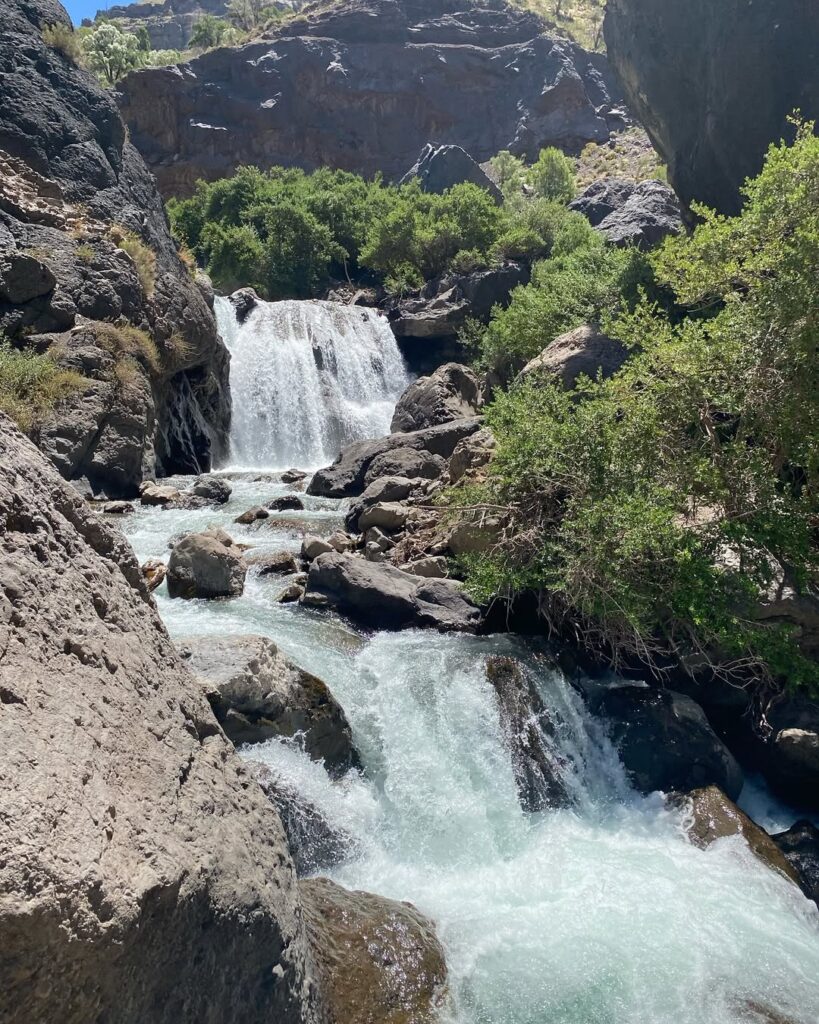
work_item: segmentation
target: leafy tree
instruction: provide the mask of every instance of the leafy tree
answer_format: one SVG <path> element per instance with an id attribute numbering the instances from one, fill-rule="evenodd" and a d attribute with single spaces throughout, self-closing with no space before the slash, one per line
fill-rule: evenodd
<path id="1" fill-rule="evenodd" d="M 103 22 L 89 32 L 82 40 L 87 64 L 106 85 L 113 87 L 125 74 L 141 65 L 143 57 L 137 37 L 129 33 L 125 33 L 109 22 Z"/>
<path id="2" fill-rule="evenodd" d="M 505 199 L 512 197 L 521 193 L 526 182 L 526 168 L 524 162 L 507 150 L 501 150 L 489 162 L 492 174 Z"/>
<path id="3" fill-rule="evenodd" d="M 209 49 L 220 45 L 228 40 L 231 33 L 231 25 L 226 21 L 211 14 L 205 14 L 195 22 L 189 42 L 190 47 L 198 49 Z"/>
<path id="4" fill-rule="evenodd" d="M 149 35 L 146 26 L 139 26 L 135 34 L 138 42 L 138 47 L 140 51 L 147 54 L 151 49 L 151 44 Z"/>
<path id="5" fill-rule="evenodd" d="M 528 171 L 529 180 L 537 195 L 547 199 L 552 199 L 567 203 L 575 197 L 575 173 L 573 161 L 556 148 L 550 147 L 541 150 L 538 159 Z"/>

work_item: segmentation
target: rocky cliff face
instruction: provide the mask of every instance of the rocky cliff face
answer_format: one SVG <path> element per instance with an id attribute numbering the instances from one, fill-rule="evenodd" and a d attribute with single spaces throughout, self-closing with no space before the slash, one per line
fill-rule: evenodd
<path id="1" fill-rule="evenodd" d="M 135 32 L 142 26 L 146 29 L 153 50 L 172 49 L 184 50 L 187 46 L 196 21 L 206 14 L 225 17 L 228 0 L 162 0 L 155 2 L 147 2 L 112 6 L 96 15 L 95 22 L 102 14 L 124 31 Z M 91 25 L 91 21 L 87 19 L 82 24 Z"/>
<path id="2" fill-rule="evenodd" d="M 154 181 L 131 141 L 111 96 L 61 52 L 44 44 L 40 29 L 49 24 L 69 25 L 68 17 L 56 0 L 0 0 L 3 30 L 0 40 L 0 332 L 18 346 L 51 351 L 86 378 L 89 385 L 42 427 L 39 440 L 64 476 L 85 477 L 107 493 L 133 493 L 144 475 L 206 468 L 225 440 L 230 410 L 227 382 L 228 353 L 219 339 L 206 286 L 199 287 L 177 254 Z"/>
<path id="3" fill-rule="evenodd" d="M 313 1024 L 317 1017 L 296 879 L 278 815 L 248 773 L 217 724 L 201 688 L 179 658 L 142 580 L 136 559 L 119 533 L 101 522 L 4 416 L 0 416 L 0 785 L 3 827 L 0 831 L 0 978 L 3 1024 L 85 1024 L 102 1020 L 126 1024 L 231 1024 Z"/>
<path id="4" fill-rule="evenodd" d="M 767 147 L 788 133 L 787 116 L 797 107 L 807 119 L 819 117 L 819 15 L 815 0 L 654 0 L 608 0 L 605 29 L 609 57 L 620 78 L 630 106 L 645 127 L 668 166 L 670 183 L 686 205 L 696 199 L 731 215 L 739 211 L 739 189 L 745 179 L 759 173 Z"/>
<path id="5" fill-rule="evenodd" d="M 133 138 L 166 194 L 188 194 L 199 177 L 211 180 L 230 173 L 240 164 L 298 166 L 310 170 L 326 164 L 368 175 L 380 171 L 393 180 L 401 177 L 413 164 L 425 143 L 460 145 L 477 160 L 485 160 L 504 147 L 533 158 L 542 145 L 557 144 L 571 150 L 609 137 L 610 129 L 622 126 L 622 117 L 611 110 L 620 102 L 604 57 L 546 34 L 539 19 L 500 0 L 354 0 L 322 10 L 318 4 L 262 40 L 237 48 L 216 49 L 182 66 L 141 70 L 131 74 L 120 84 L 119 101 Z"/>

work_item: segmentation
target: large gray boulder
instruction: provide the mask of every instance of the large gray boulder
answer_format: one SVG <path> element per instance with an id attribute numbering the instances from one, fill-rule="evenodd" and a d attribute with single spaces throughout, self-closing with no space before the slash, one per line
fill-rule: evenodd
<path id="1" fill-rule="evenodd" d="M 181 1021 L 241 1021 L 245 1024 L 318 1024 L 296 880 L 279 818 L 221 732 L 201 688 L 177 654 L 145 586 L 135 557 L 119 531 L 89 509 L 32 445 L 0 415 L 0 780 L 4 825 L 0 833 L 0 966 L 3 1024 L 79 1024 L 107 1020 L 123 1024 L 177 1024 Z"/>
<path id="2" fill-rule="evenodd" d="M 320 607 L 332 607 L 368 628 L 398 629 L 425 626 L 431 626 L 445 632 L 457 631 L 476 632 L 481 622 L 480 610 L 455 584 L 447 580 L 422 578 L 402 571 L 390 565 L 368 561 L 358 555 L 333 553 L 320 554 L 310 565 L 304 603 Z"/>
<path id="3" fill-rule="evenodd" d="M 653 248 L 670 235 L 678 234 L 685 229 L 679 201 L 671 188 L 659 180 L 647 180 L 638 184 L 621 179 L 600 179 L 592 184 L 570 204 L 570 209 L 585 215 L 592 225 L 612 243 L 619 246 L 635 246 L 643 251 Z"/>
<path id="4" fill-rule="evenodd" d="M 322 761 L 332 776 L 338 776 L 361 764 L 352 740 L 350 727 L 343 710 L 323 681 L 293 664 L 269 638 L 256 635 L 186 636 L 177 642 L 180 654 L 202 684 L 216 716 L 229 738 L 236 744 L 264 742 L 272 737 L 299 738 L 300 743 L 312 759 Z"/>
<path id="5" fill-rule="evenodd" d="M 406 448 L 448 459 L 460 441 L 480 429 L 480 419 L 476 417 L 453 421 L 410 433 L 396 433 L 380 439 L 356 442 L 344 449 L 331 466 L 317 471 L 313 476 L 307 489 L 308 494 L 329 497 L 353 497 L 361 494 L 366 485 L 365 479 L 372 462 L 380 456 L 397 449 Z"/>
<path id="6" fill-rule="evenodd" d="M 574 389 L 580 376 L 585 376 L 595 381 L 599 375 L 606 379 L 614 375 L 628 359 L 628 351 L 622 343 L 609 337 L 592 325 L 584 325 L 558 337 L 524 367 L 519 376 L 520 380 L 542 376 L 557 378 L 568 391 Z"/>
<path id="7" fill-rule="evenodd" d="M 478 413 L 483 403 L 481 384 L 476 375 L 467 367 L 457 363 L 446 363 L 427 376 L 416 379 L 407 389 L 397 403 L 391 425 L 391 432 L 410 432 L 454 420 L 474 416 Z"/>
<path id="8" fill-rule="evenodd" d="M 169 595 L 173 598 L 217 598 L 239 596 L 243 591 L 247 568 L 240 550 L 233 543 L 231 538 L 223 530 L 210 530 L 202 533 L 188 535 L 174 545 L 168 564 L 167 581 Z"/>
<path id="9" fill-rule="evenodd" d="M 660 690 L 642 685 L 600 685 L 580 680 L 578 684 L 592 713 L 605 720 L 610 735 L 633 785 L 640 792 L 684 792 L 715 785 L 732 799 L 738 798 L 743 785 L 743 774 L 735 758 L 711 727 L 701 707 L 688 696 L 668 690 Z"/>
<path id="10" fill-rule="evenodd" d="M 401 185 L 417 179 L 425 192 L 441 194 L 458 184 L 471 183 L 487 191 L 498 204 L 502 204 L 503 196 L 497 186 L 462 147 L 454 145 L 446 145 L 438 146 L 428 143 L 424 147 L 415 163 L 401 180 Z"/>

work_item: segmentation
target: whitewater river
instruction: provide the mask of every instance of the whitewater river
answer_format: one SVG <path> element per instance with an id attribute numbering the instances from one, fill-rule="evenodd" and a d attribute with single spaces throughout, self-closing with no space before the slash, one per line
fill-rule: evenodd
<path id="1" fill-rule="evenodd" d="M 744 1022 L 816 1024 L 819 1019 L 819 911 L 788 882 L 759 863 L 739 839 L 722 840 L 703 851 L 688 843 L 680 816 L 667 810 L 660 797 L 642 798 L 630 790 L 616 755 L 566 683 L 537 652 L 510 637 L 458 637 L 418 631 L 364 635 L 334 616 L 275 602 L 287 578 L 259 578 L 250 572 L 243 597 L 217 602 L 169 600 L 164 584 L 155 595 L 171 635 L 260 633 L 270 636 L 294 660 L 326 681 L 348 715 L 365 770 L 335 783 L 294 745 L 272 741 L 244 752 L 271 765 L 355 841 L 352 859 L 330 872 L 341 884 L 411 901 L 434 920 L 447 954 L 453 1002 L 445 1017 L 460 1024 L 740 1024 Z M 291 491 L 268 470 L 326 463 L 344 440 L 387 432 L 393 404 L 408 380 L 388 330 L 373 313 L 334 323 L 333 345 L 322 349 L 308 404 L 319 422 L 310 439 L 284 425 L 283 408 L 309 407 L 295 370 L 277 377 L 284 354 L 269 351 L 281 344 L 289 366 L 316 364 L 316 318 L 332 314 L 312 303 L 306 327 L 302 310 L 265 309 L 240 330 L 222 322 L 233 354 L 234 458 L 243 471 L 226 471 L 234 490 L 227 506 L 191 511 L 140 509 L 122 523 L 140 559 L 168 556 L 168 540 L 179 533 L 219 525 L 258 549 L 298 549 L 304 529 L 325 534 L 341 524 L 341 504 L 302 495 L 306 511 L 275 513 L 269 519 L 244 528 L 232 522 L 240 512 Z M 484 661 L 493 652 L 524 658 L 547 704 L 560 713 L 559 745 L 567 757 L 566 782 L 577 803 L 570 809 L 527 816 L 521 809 Z M 337 382 L 340 365 L 353 367 L 343 387 Z M 758 1017 L 755 1005 L 782 1015 Z"/>

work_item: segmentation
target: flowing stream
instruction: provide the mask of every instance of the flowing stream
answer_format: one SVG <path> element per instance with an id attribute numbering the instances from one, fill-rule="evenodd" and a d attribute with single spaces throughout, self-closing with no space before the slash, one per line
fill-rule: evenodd
<path id="1" fill-rule="evenodd" d="M 441 1024 L 815 1024 L 819 1017 L 819 912 L 793 886 L 758 862 L 739 839 L 724 839 L 703 851 L 688 843 L 681 814 L 669 811 L 659 796 L 644 799 L 631 791 L 612 747 L 569 686 L 535 647 L 508 636 L 476 638 L 413 631 L 365 636 L 334 616 L 275 602 L 284 581 L 251 575 L 242 596 L 231 601 L 171 601 L 164 586 L 155 595 L 171 635 L 266 633 L 297 662 L 326 680 L 349 717 L 366 770 L 335 783 L 293 743 L 274 741 L 245 750 L 245 755 L 269 764 L 352 840 L 350 859 L 330 872 L 339 883 L 410 901 L 434 919 L 447 954 L 452 1001 Z M 282 322 L 263 309 L 231 339 L 235 461 L 280 466 L 329 459 L 350 431 L 384 430 L 404 371 L 379 362 L 372 393 L 336 391 L 297 350 L 307 336 L 349 368 L 354 356 L 339 349 L 345 321 L 321 304 Z M 575 799 L 573 808 L 528 815 L 521 810 L 496 704 L 485 674 L 486 657 L 498 653 L 520 657 L 562 724 L 556 740 L 571 760 L 564 781 Z M 217 524 L 259 549 L 298 549 L 303 531 L 329 532 L 341 523 L 342 503 L 303 496 L 305 511 L 280 513 L 249 527 L 232 523 L 238 513 L 289 491 L 274 474 L 229 473 L 234 492 L 227 506 L 192 511 L 140 509 L 123 524 L 139 558 L 166 557 L 169 537 Z M 289 388 L 319 420 L 307 441 L 293 430 Z M 365 335 L 361 359 L 368 364 L 387 347 L 370 315 L 355 328 Z M 276 355 L 261 327 L 270 321 L 288 354 Z M 302 366 L 315 385 L 308 402 L 297 376 Z M 318 408 L 327 390 L 344 397 L 332 410 Z M 267 379 L 280 366 L 287 366 L 290 383 Z M 332 339 L 317 337 L 319 322 L 328 323 Z M 359 419 L 345 418 L 349 409 L 370 410 Z M 282 424 L 283 435 L 262 430 L 264 425 Z M 271 395 L 281 402 L 273 414 L 265 405 Z"/>

